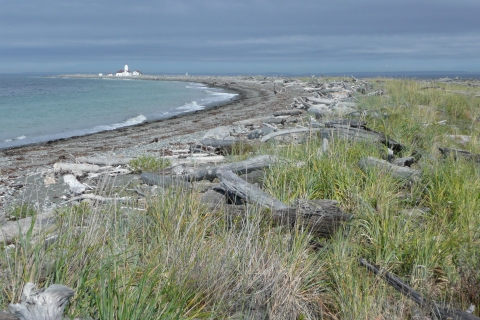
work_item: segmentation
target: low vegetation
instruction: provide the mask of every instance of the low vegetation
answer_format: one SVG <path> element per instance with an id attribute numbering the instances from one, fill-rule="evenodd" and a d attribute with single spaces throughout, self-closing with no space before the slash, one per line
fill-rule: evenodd
<path id="1" fill-rule="evenodd" d="M 244 158 L 246 152 L 275 154 L 284 161 L 267 171 L 264 190 L 289 205 L 296 199 L 336 199 L 344 210 L 355 217 L 330 239 L 317 239 L 305 230 L 272 226 L 266 216 L 249 207 L 245 218 L 225 219 L 222 213 L 208 210 L 200 205 L 196 194 L 171 189 L 149 198 L 145 204 L 134 203 L 124 206 L 76 206 L 58 211 L 57 241 L 48 247 L 38 239 L 32 243 L 31 233 L 21 237 L 14 247 L 0 252 L 1 285 L 0 309 L 5 309 L 11 301 L 19 300 L 24 283 L 30 281 L 44 287 L 57 282 L 71 287 L 76 293 L 66 313 L 71 317 L 106 319 L 262 319 L 267 315 L 269 319 L 421 319 L 424 311 L 359 265 L 358 260 L 363 257 L 395 274 L 427 298 L 465 310 L 473 303 L 476 307 L 475 315 L 479 315 L 480 297 L 480 165 L 472 161 L 441 157 L 438 146 L 464 149 L 473 153 L 480 153 L 480 99 L 472 95 L 449 92 L 449 85 L 400 80 L 377 79 L 371 82 L 386 93 L 382 96 L 358 97 L 369 127 L 383 133 L 407 146 L 400 156 L 413 155 L 419 159 L 414 167 L 423 171 L 421 180 L 407 184 L 380 170 L 361 171 L 357 161 L 366 156 L 385 157 L 388 149 L 372 144 L 341 141 L 332 141 L 327 152 L 320 153 L 322 141 L 313 137 L 305 143 L 280 146 L 273 143 L 259 150 L 238 148 L 239 158 Z M 129 164 L 137 170 L 158 170 L 167 164 L 156 159 L 144 157 Z M 460 143 L 452 135 L 470 135 L 470 141 Z"/>
<path id="2" fill-rule="evenodd" d="M 138 172 L 148 171 L 149 172 L 156 172 L 171 165 L 170 161 L 166 159 L 149 155 L 144 155 L 134 159 L 129 162 L 129 166 L 131 167 L 133 171 Z"/>

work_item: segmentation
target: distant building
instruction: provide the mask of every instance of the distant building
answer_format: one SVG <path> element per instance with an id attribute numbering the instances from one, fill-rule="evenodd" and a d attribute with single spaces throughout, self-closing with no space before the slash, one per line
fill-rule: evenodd
<path id="1" fill-rule="evenodd" d="M 116 72 L 115 76 L 138 76 L 142 74 L 142 72 L 137 70 L 130 72 L 128 68 L 128 66 L 126 63 L 123 70 L 120 70 Z"/>

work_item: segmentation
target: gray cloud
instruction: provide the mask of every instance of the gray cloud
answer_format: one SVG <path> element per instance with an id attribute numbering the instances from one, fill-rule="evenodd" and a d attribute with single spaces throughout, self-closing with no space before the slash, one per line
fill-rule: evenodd
<path id="1" fill-rule="evenodd" d="M 373 68 L 380 62 L 388 61 L 404 70 L 419 66 L 432 70 L 449 70 L 453 68 L 473 68 L 480 71 L 480 64 L 475 59 L 480 51 L 479 23 L 476 15 L 480 10 L 480 2 L 471 0 L 448 1 L 444 0 L 428 1 L 343 0 L 323 3 L 317 0 L 304 0 L 300 2 L 263 0 L 223 1 L 217 0 L 115 1 L 109 0 L 97 1 L 89 0 L 78 2 L 51 0 L 40 2 L 31 0 L 17 1 L 0 0 L 0 57 L 0 67 L 7 72 L 23 72 L 25 68 L 39 70 L 57 65 L 56 71 L 80 71 L 85 67 L 106 66 L 105 62 L 129 61 L 142 65 L 144 70 L 174 72 L 182 72 L 187 65 L 191 71 L 209 69 L 213 72 L 237 72 L 248 68 L 248 72 L 283 71 L 294 72 L 309 66 L 340 71 L 361 67 Z"/>

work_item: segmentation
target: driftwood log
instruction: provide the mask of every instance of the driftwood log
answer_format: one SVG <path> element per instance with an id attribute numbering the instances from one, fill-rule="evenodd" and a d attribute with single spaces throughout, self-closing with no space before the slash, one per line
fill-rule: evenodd
<path id="1" fill-rule="evenodd" d="M 429 301 L 405 283 L 399 278 L 388 272 L 380 269 L 380 267 L 373 264 L 362 258 L 359 261 L 360 265 L 377 275 L 381 276 L 387 283 L 419 305 L 422 308 L 426 310 L 433 316 L 439 319 L 468 320 L 480 320 L 480 318 L 464 311 L 452 308 L 445 308 L 433 301 Z"/>
<path id="2" fill-rule="evenodd" d="M 35 217 L 28 217 L 14 221 L 10 221 L 1 226 L 0 227 L 0 245 L 4 243 L 8 244 L 13 242 L 15 238 L 19 237 L 21 235 L 25 235 L 33 227 L 33 234 L 36 234 L 41 231 L 47 231 L 55 227 L 55 217 L 50 213 L 44 213 L 38 215 Z"/>
<path id="3" fill-rule="evenodd" d="M 199 150 L 207 150 L 212 149 L 215 153 L 224 155 L 232 153 L 232 148 L 237 145 L 246 145 L 250 143 L 248 141 L 238 140 L 239 139 L 231 140 L 206 139 L 202 139 L 198 144 L 192 145 L 192 151 Z"/>
<path id="4" fill-rule="evenodd" d="M 408 167 L 403 167 L 392 164 L 384 160 L 379 159 L 372 157 L 367 157 L 360 159 L 359 164 L 360 168 L 365 171 L 374 168 L 384 171 L 399 179 L 411 181 L 415 181 L 421 177 L 422 171 L 420 170 L 412 169 Z"/>
<path id="5" fill-rule="evenodd" d="M 248 203 L 257 204 L 263 207 L 267 207 L 276 210 L 285 210 L 290 208 L 287 205 L 266 193 L 259 188 L 243 180 L 231 171 L 227 170 L 217 170 L 217 176 L 221 182 L 218 189 L 222 189 L 227 191 L 232 194 L 244 200 Z"/>
<path id="6" fill-rule="evenodd" d="M 74 294 L 73 290 L 65 286 L 57 284 L 52 285 L 46 289 L 36 290 L 35 284 L 31 283 L 26 283 L 22 293 L 21 302 L 17 304 L 9 304 L 9 310 L 16 318 L 23 320 L 59 320 L 63 319 L 63 312 L 69 300 Z"/>
<path id="7" fill-rule="evenodd" d="M 268 141 L 273 138 L 278 136 L 295 133 L 309 133 L 318 132 L 321 138 L 326 138 L 330 140 L 337 138 L 358 142 L 371 142 L 383 144 L 395 151 L 398 152 L 404 149 L 404 146 L 394 140 L 387 137 L 382 133 L 367 129 L 357 128 L 351 127 L 350 125 L 336 124 L 330 123 L 331 128 L 300 128 L 273 132 L 262 137 L 261 141 L 264 142 Z M 361 122 L 357 123 L 360 127 Z"/>
<path id="8" fill-rule="evenodd" d="M 339 227 L 342 223 L 351 219 L 352 215 L 346 214 L 336 206 L 336 202 L 331 200 L 317 200 L 316 205 L 305 207 L 300 206 L 296 207 L 290 207 L 279 200 L 269 195 L 260 189 L 246 182 L 234 174 L 230 171 L 221 171 L 217 173 L 221 181 L 220 185 L 214 189 L 227 195 L 242 199 L 246 203 L 269 208 L 272 219 L 277 225 L 283 225 L 292 226 L 296 224 L 307 230 L 316 236 L 321 237 L 330 237 Z"/>
<path id="9" fill-rule="evenodd" d="M 100 156 L 98 157 L 78 157 L 76 160 L 82 163 L 86 163 L 90 164 L 99 165 L 113 166 L 124 165 L 128 164 L 133 158 L 122 157 L 108 156 Z"/>
<path id="10" fill-rule="evenodd" d="M 279 116 L 283 116 L 290 115 L 288 116 L 300 115 L 305 113 L 305 111 L 297 109 L 292 109 L 290 110 L 286 110 L 278 111 L 273 114 L 275 117 Z"/>
<path id="11" fill-rule="evenodd" d="M 183 179 L 182 176 L 162 176 L 146 172 L 141 173 L 141 179 L 148 185 L 153 186 L 155 185 L 163 188 L 172 187 L 178 187 L 183 189 L 187 189 L 191 187 L 191 184 Z"/>
<path id="12" fill-rule="evenodd" d="M 461 158 L 462 158 L 480 163 L 480 154 L 473 154 L 465 150 L 456 149 L 440 147 L 439 149 L 443 156 L 447 157 L 451 155 L 452 156 L 456 159 Z"/>
<path id="13" fill-rule="evenodd" d="M 350 141 L 371 142 L 380 143 L 385 145 L 390 148 L 396 152 L 398 152 L 404 149 L 404 146 L 396 141 L 387 137 L 385 134 L 368 129 L 354 128 L 347 128 L 343 126 L 333 126 L 333 128 L 325 129 L 321 131 L 322 137 L 331 138 L 341 138 L 346 139 Z"/>
<path id="14" fill-rule="evenodd" d="M 274 156 L 267 155 L 263 155 L 255 157 L 243 161 L 226 164 L 214 167 L 209 167 L 202 169 L 196 171 L 196 172 L 180 177 L 187 181 L 194 181 L 207 180 L 212 181 L 219 176 L 217 176 L 217 172 L 223 170 L 229 170 L 239 175 L 246 174 L 255 171 L 264 169 L 274 164 L 277 160 Z"/>
<path id="15" fill-rule="evenodd" d="M 75 194 L 80 194 L 86 191 L 86 186 L 78 181 L 74 175 L 72 174 L 67 174 L 63 176 L 64 183 L 66 183 L 69 187 L 71 192 Z"/>
<path id="16" fill-rule="evenodd" d="M 57 173 L 78 172 L 98 172 L 101 168 L 97 165 L 87 164 L 83 164 L 61 163 L 55 163 L 53 167 L 54 167 L 54 172 Z"/>

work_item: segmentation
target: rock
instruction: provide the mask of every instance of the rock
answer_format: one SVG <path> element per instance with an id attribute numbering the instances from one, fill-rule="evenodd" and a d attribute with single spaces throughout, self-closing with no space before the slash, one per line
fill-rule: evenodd
<path id="1" fill-rule="evenodd" d="M 342 104 L 337 104 L 336 106 L 332 107 L 331 112 L 336 115 L 338 116 L 342 116 L 346 115 L 351 114 L 357 111 L 356 109 L 346 106 Z"/>
<path id="2" fill-rule="evenodd" d="M 221 206 L 226 204 L 226 196 L 213 190 L 209 190 L 203 194 L 200 198 L 200 203 L 206 205 L 214 205 L 217 207 L 221 207 Z"/>
<path id="3" fill-rule="evenodd" d="M 331 114 L 331 110 L 329 109 L 327 105 L 323 104 L 317 104 L 319 105 L 314 105 L 310 107 L 307 111 L 310 114 L 316 117 L 317 118 L 322 118 L 327 116 Z"/>
<path id="4" fill-rule="evenodd" d="M 264 127 L 250 132 L 247 136 L 248 139 L 257 139 L 270 133 L 274 131 L 274 129 L 269 127 Z"/>
<path id="5" fill-rule="evenodd" d="M 392 163 L 398 166 L 405 167 L 409 167 L 416 162 L 416 159 L 413 157 L 402 157 L 404 158 L 400 158 L 394 159 Z"/>
<path id="6" fill-rule="evenodd" d="M 210 130 L 206 132 L 202 139 L 207 139 L 226 140 L 232 140 L 235 138 L 230 135 L 230 127 L 228 126 L 222 126 Z"/>
<path id="7" fill-rule="evenodd" d="M 446 137 L 451 139 L 461 144 L 466 144 L 470 142 L 471 140 L 471 136 L 465 135 L 446 135 Z"/>

